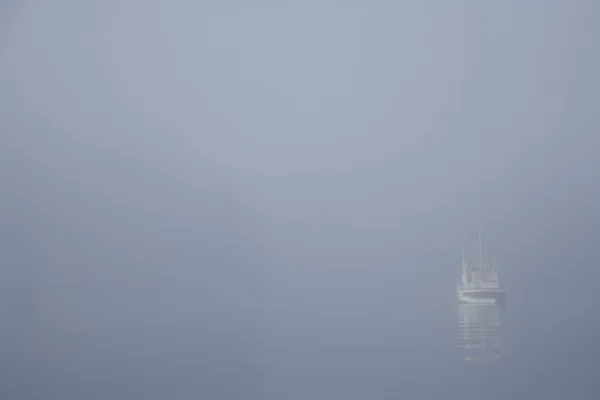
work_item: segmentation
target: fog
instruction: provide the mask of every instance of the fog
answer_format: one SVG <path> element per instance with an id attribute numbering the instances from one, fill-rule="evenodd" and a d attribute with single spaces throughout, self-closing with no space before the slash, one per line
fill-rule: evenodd
<path id="1" fill-rule="evenodd" d="M 492 370 L 477 370 L 479 385 L 498 384 L 486 398 L 545 398 L 577 383 L 579 398 L 595 398 L 593 372 L 600 348 L 592 338 L 599 333 L 595 240 L 599 226 L 600 176 L 598 103 L 600 60 L 597 41 L 600 6 L 593 1 L 460 1 L 342 2 L 140 1 L 0 1 L 0 392 L 1 399 L 141 399 L 458 398 L 456 365 L 446 355 L 446 338 L 452 336 L 454 289 L 460 278 L 460 249 L 476 245 L 479 227 L 499 263 L 500 276 L 509 296 L 507 316 L 513 359 Z M 562 361 L 550 368 L 547 360 L 560 348 Z M 575 342 L 586 348 L 571 354 L 566 344 Z M 552 381 L 554 372 L 570 379 Z M 520 337 L 516 331 L 536 332 Z"/>

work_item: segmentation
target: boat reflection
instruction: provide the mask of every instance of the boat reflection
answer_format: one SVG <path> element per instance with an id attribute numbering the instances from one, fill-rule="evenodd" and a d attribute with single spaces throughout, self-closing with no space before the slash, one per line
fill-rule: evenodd
<path id="1" fill-rule="evenodd" d="M 501 332 L 500 315 L 501 308 L 491 305 L 463 304 L 458 304 L 458 324 L 461 355 L 461 360 L 465 361 L 480 362 L 497 362 L 502 360 Z"/>

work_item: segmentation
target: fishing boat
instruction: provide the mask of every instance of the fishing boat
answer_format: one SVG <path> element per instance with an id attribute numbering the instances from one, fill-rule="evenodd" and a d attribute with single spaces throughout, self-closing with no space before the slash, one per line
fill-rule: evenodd
<path id="1" fill-rule="evenodd" d="M 469 304 L 491 305 L 504 306 L 506 301 L 506 292 L 499 287 L 498 275 L 495 266 L 495 260 L 490 263 L 483 259 L 482 248 L 481 230 L 479 230 L 478 240 L 479 242 L 479 248 L 478 252 L 473 252 L 466 250 L 462 250 L 462 282 L 456 286 L 456 291 L 459 302 Z"/>

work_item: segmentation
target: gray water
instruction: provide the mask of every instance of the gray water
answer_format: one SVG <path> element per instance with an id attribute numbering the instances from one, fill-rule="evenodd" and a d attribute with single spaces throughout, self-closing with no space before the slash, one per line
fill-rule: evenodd
<path id="1" fill-rule="evenodd" d="M 276 399 L 594 399 L 598 397 L 599 318 L 597 244 L 600 221 L 599 101 L 598 1 L 381 1 L 359 2 L 304 1 L 286 6 L 265 1 L 0 0 L 0 399 Z M 485 248 L 493 253 L 508 300 L 505 310 L 458 307 L 454 291 L 460 277 L 460 249 L 476 247 L 477 229 L 482 228 Z M 484 352 L 460 346 L 479 340 L 492 346 Z M 476 329 L 485 329 L 486 337 L 468 340 Z M 492 357 L 485 363 L 462 359 Z"/>
<path id="2" fill-rule="evenodd" d="M 508 305 L 504 308 L 456 304 L 452 286 L 426 279 L 427 263 L 415 275 L 423 278 L 408 286 L 395 265 L 386 270 L 373 264 L 360 270 L 342 267 L 329 274 L 319 270 L 270 278 L 277 288 L 266 286 L 260 291 L 251 291 L 248 282 L 240 285 L 237 276 L 215 278 L 205 271 L 185 275 L 192 283 L 175 282 L 175 277 L 152 281 L 145 273 L 143 282 L 119 282 L 124 273 L 100 282 L 77 275 L 64 276 L 28 290 L 3 284 L 2 383 L 4 399 L 54 398 L 127 399 L 160 399 L 173 398 L 340 399 L 391 398 L 458 399 L 472 393 L 489 399 L 560 399 L 571 396 L 582 399 L 594 399 L 597 391 L 598 322 L 592 284 L 578 283 L 579 294 L 561 298 L 547 275 L 538 270 L 539 287 L 529 279 L 535 268 L 525 266 L 514 277 L 527 276 L 522 282 L 514 282 L 506 272 L 503 286 L 508 290 Z M 487 346 L 485 350 L 460 347 L 467 343 Z M 458 276 L 459 268 L 448 265 L 449 275 Z M 484 362 L 464 361 L 466 357 L 488 359 Z M 215 283 L 218 292 L 205 293 Z M 180 274 L 182 265 L 169 265 L 169 269 L 176 268 Z M 466 341 L 468 334 L 480 339 Z"/>
<path id="3" fill-rule="evenodd" d="M 572 396 L 576 398 L 595 398 L 599 385 L 595 378 L 600 348 L 597 342 L 598 328 L 595 305 L 565 299 L 557 307 L 555 295 L 538 288 L 536 293 L 550 297 L 535 303 L 519 302 L 528 295 L 513 293 L 511 304 L 506 309 L 455 304 L 450 301 L 425 308 L 422 300 L 416 297 L 402 304 L 371 300 L 369 305 L 353 305 L 353 312 L 348 312 L 349 305 L 325 305 L 311 314 L 290 323 L 275 341 L 268 389 L 273 398 L 338 398 L 342 399 L 391 398 L 456 399 L 471 395 L 492 399 L 559 399 Z M 485 350 L 463 347 L 466 343 L 484 345 Z M 470 332 L 464 329 L 465 318 L 472 324 Z M 327 316 L 323 316 L 323 309 L 328 310 Z"/>

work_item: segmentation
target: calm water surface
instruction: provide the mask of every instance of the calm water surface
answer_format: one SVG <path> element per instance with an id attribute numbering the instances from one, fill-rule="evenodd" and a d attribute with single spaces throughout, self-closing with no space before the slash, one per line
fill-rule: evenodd
<path id="1" fill-rule="evenodd" d="M 3 399 L 64 398 L 108 399 L 320 399 L 462 399 L 475 396 L 484 399 L 596 399 L 599 389 L 600 353 L 597 309 L 588 297 L 550 304 L 543 289 L 536 289 L 539 296 L 533 297 L 520 288 L 510 291 L 506 308 L 457 304 L 451 285 L 445 296 L 421 297 L 425 284 L 398 290 L 397 282 L 365 277 L 360 285 L 324 284 L 301 285 L 295 281 L 265 302 L 261 324 L 254 324 L 254 329 L 219 330 L 224 326 L 201 323 L 216 320 L 216 315 L 199 320 L 195 309 L 184 310 L 130 302 L 126 311 L 104 305 L 66 303 L 54 309 L 47 308 L 28 320 L 12 317 L 13 324 L 6 324 L 2 334 Z"/>
<path id="2" fill-rule="evenodd" d="M 574 302 L 554 305 L 539 301 L 519 304 L 520 297 L 517 293 L 504 309 L 488 306 L 458 305 L 450 295 L 448 301 L 426 305 L 419 302 L 386 308 L 383 304 L 349 314 L 322 311 L 333 308 L 326 305 L 282 328 L 272 343 L 273 356 L 270 361 L 269 398 L 292 399 L 320 398 L 326 399 L 460 399 L 475 396 L 484 399 L 595 399 L 600 388 L 596 374 L 600 371 L 597 318 L 594 305 Z"/>

